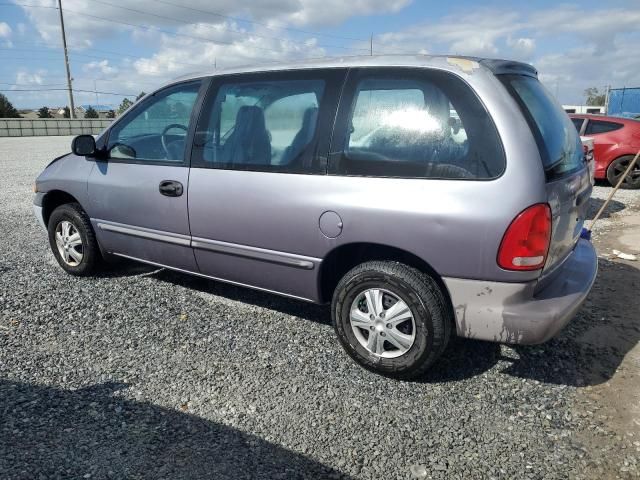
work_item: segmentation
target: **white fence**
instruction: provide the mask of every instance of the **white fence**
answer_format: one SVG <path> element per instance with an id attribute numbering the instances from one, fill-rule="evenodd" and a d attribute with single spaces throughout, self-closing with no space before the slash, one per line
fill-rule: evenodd
<path id="1" fill-rule="evenodd" d="M 103 131 L 114 119 L 0 119 L 0 137 L 44 136 L 92 134 L 95 135 Z"/>

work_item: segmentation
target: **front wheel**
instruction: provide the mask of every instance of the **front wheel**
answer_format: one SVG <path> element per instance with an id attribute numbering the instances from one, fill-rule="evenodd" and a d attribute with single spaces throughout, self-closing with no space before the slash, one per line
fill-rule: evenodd
<path id="1" fill-rule="evenodd" d="M 439 286 L 429 275 L 401 263 L 386 261 L 373 261 L 361 264 L 347 273 L 336 287 L 332 303 L 332 317 L 337 335 L 342 345 L 350 356 L 367 369 L 388 376 L 405 379 L 417 377 L 430 368 L 444 350 L 451 334 L 452 319 L 450 309 Z"/>
<path id="2" fill-rule="evenodd" d="M 613 160 L 607 169 L 607 180 L 612 186 L 616 186 L 622 176 L 627 169 L 635 157 L 632 155 L 627 155 Z M 640 188 L 640 159 L 636 164 L 631 172 L 626 177 L 620 188 L 627 189 L 636 189 Z"/>
<path id="3" fill-rule="evenodd" d="M 58 263 L 67 273 L 78 276 L 88 276 L 94 272 L 101 259 L 101 254 L 88 216 L 76 202 L 59 206 L 52 213 L 48 222 L 48 234 L 50 246 Z"/>

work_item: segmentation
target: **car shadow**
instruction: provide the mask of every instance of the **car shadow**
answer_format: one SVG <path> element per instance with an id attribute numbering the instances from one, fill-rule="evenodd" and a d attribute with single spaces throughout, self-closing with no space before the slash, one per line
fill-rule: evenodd
<path id="1" fill-rule="evenodd" d="M 326 305 L 320 305 L 284 297 L 271 293 L 199 277 L 183 274 L 166 269 L 158 270 L 151 274 L 156 279 L 201 292 L 223 297 L 227 299 L 277 311 L 284 314 L 324 324 L 331 325 L 330 308 Z"/>
<path id="2" fill-rule="evenodd" d="M 441 356 L 431 368 L 422 376 L 413 381 L 420 383 L 430 383 L 453 382 L 468 379 L 482 374 L 494 367 L 501 360 L 501 344 L 476 340 L 472 340 L 454 336 Z"/>
<path id="3" fill-rule="evenodd" d="M 164 270 L 164 268 L 138 262 L 124 258 L 114 257 L 110 257 L 104 263 L 99 270 L 92 275 L 93 278 L 115 278 L 124 277 L 147 276 L 152 274 L 160 270 Z"/>
<path id="4" fill-rule="evenodd" d="M 612 216 L 612 215 L 625 209 L 626 205 L 623 203 L 612 199 L 603 212 L 600 218 L 608 218 Z M 604 199 L 594 198 L 590 198 L 589 208 L 585 220 L 592 220 L 600 209 L 604 203 Z"/>
<path id="5" fill-rule="evenodd" d="M 545 344 L 528 346 L 524 345 L 513 345 L 503 354 L 503 349 L 496 343 L 453 337 L 445 352 L 425 375 L 414 381 L 422 383 L 433 383 L 459 381 L 478 376 L 491 369 L 501 362 L 506 364 L 501 371 L 506 374 L 548 383 L 575 386 L 595 385 L 612 378 L 625 355 L 640 341 L 640 316 L 633 314 L 640 310 L 640 270 L 626 263 L 599 259 L 599 273 L 593 288 L 587 300 L 576 316 L 560 334 Z M 137 274 L 142 274 L 186 288 L 263 308 L 277 311 L 284 314 L 327 325 L 331 324 L 330 311 L 327 305 L 317 305 L 247 288 L 206 279 L 169 270 L 126 263 Z"/>
<path id="6" fill-rule="evenodd" d="M 29 479 L 43 478 L 138 479 L 205 479 L 348 478 L 344 475 L 307 457 L 233 428 L 178 411 L 143 402 L 126 400 L 114 393 L 128 385 L 109 383 L 73 391 L 0 379 L 0 468 L 2 478 Z"/>
<path id="7" fill-rule="evenodd" d="M 600 384 L 612 378 L 628 352 L 636 346 L 640 340 L 640 297 L 637 293 L 640 289 L 640 269 L 625 262 L 614 262 L 600 258 L 598 276 L 589 297 L 576 316 L 558 336 L 545 344 L 533 346 L 513 346 L 517 358 L 504 358 L 510 365 L 502 371 L 507 374 L 548 383 L 580 387 Z"/>

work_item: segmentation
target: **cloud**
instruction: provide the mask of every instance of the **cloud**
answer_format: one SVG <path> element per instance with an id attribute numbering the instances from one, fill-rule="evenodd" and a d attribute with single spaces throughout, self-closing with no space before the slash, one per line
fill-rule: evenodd
<path id="1" fill-rule="evenodd" d="M 76 88 L 93 87 L 93 78 L 100 80 L 100 88 L 118 92 L 148 91 L 169 79 L 189 72 L 234 66 L 336 54 L 353 54 L 369 51 L 369 40 L 331 39 L 308 32 L 317 27 L 340 24 L 349 18 L 366 15 L 385 15 L 400 11 L 412 0 L 191 0 L 184 5 L 178 0 L 140 0 L 128 3 L 123 0 L 64 0 L 65 22 L 72 55 L 72 71 L 84 73 L 75 82 Z M 543 7 L 534 2 L 526 8 L 519 7 L 492 8 L 471 6 L 448 15 L 416 23 L 406 28 L 377 35 L 374 39 L 374 53 L 447 53 L 509 58 L 532 63 L 539 69 L 541 79 L 567 103 L 580 101 L 584 87 L 610 85 L 615 86 L 640 84 L 640 56 L 633 54 L 640 39 L 640 5 L 630 0 L 626 8 L 601 6 L 597 8 L 560 4 Z M 52 47 L 58 48 L 60 43 L 58 13 L 52 0 L 31 0 L 27 3 L 50 8 L 23 7 L 38 35 Z M 108 53 L 84 64 L 78 63 L 83 49 L 102 47 L 108 40 L 126 38 L 136 47 L 131 50 L 148 52 L 142 58 Z M 12 28 L 0 21 L 0 38 L 3 28 Z M 152 26 L 138 29 L 134 24 Z"/>
<path id="2" fill-rule="evenodd" d="M 26 86 L 36 86 L 44 84 L 44 78 L 46 77 L 47 71 L 43 69 L 41 69 L 36 72 L 32 72 L 32 73 L 27 70 L 21 70 L 16 73 L 16 78 L 15 83 L 17 85 L 11 88 L 18 88 Z"/>
<path id="3" fill-rule="evenodd" d="M 522 37 L 513 39 L 510 36 L 507 40 L 507 44 L 512 50 L 517 59 L 523 59 L 530 58 L 534 52 L 536 47 L 536 43 L 535 39 L 531 38 Z"/>
<path id="4" fill-rule="evenodd" d="M 90 45 L 101 39 L 120 33 L 136 30 L 133 24 L 152 26 L 162 29 L 182 27 L 190 23 L 224 24 L 234 20 L 226 17 L 240 17 L 252 20 L 269 29 L 293 25 L 297 27 L 336 25 L 353 16 L 383 14 L 397 11 L 409 4 L 411 0 L 352 0 L 348 2 L 341 0 L 272 0 L 259 2 L 252 0 L 194 0 L 183 6 L 179 0 L 143 0 L 127 3 L 116 0 L 66 0 L 63 9 L 65 13 L 65 26 L 69 37 L 81 45 Z M 58 13 L 51 0 L 34 0 L 22 6 L 44 41 L 59 41 Z M 240 21 L 244 28 L 252 28 L 251 23 Z M 227 31 L 230 36 L 235 32 Z"/>
<path id="5" fill-rule="evenodd" d="M 110 75 L 114 74 L 118 72 L 118 68 L 110 65 L 107 59 L 99 61 L 94 61 L 83 65 L 83 70 L 90 73 L 97 72 L 106 75 Z"/>
<path id="6" fill-rule="evenodd" d="M 450 15 L 433 22 L 423 22 L 399 32 L 392 32 L 376 36 L 375 41 L 381 53 L 404 52 L 417 52 L 423 48 L 433 52 L 486 56 L 493 56 L 499 51 L 498 40 L 518 32 L 518 14 L 481 8 L 461 15 Z"/>
<path id="7" fill-rule="evenodd" d="M 605 85 L 619 86 L 640 85 L 640 55 L 635 54 L 640 36 L 640 5 L 634 4 L 626 8 L 602 8 L 591 10 L 569 5 L 563 5 L 541 8 L 528 14 L 522 12 L 476 8 L 459 15 L 449 15 L 435 21 L 423 22 L 399 31 L 376 36 L 374 49 L 381 53 L 404 52 L 416 53 L 423 49 L 434 52 L 508 58 L 533 63 L 539 71 L 541 80 L 566 103 L 579 103 L 584 100 L 583 92 L 586 87 L 596 86 L 602 90 Z"/>
<path id="8" fill-rule="evenodd" d="M 75 81 L 75 85 L 93 85 L 93 78 L 100 78 L 102 87 L 119 92 L 139 89 L 141 84 L 147 90 L 170 79 L 188 72 L 211 69 L 216 64 L 221 67 L 322 56 L 327 54 L 325 43 L 347 45 L 351 41 L 347 39 L 327 39 L 309 32 L 313 26 L 337 24 L 352 16 L 396 12 L 412 0 L 355 0 L 345 3 L 341 0 L 272 0 L 257 2 L 253 0 L 194 0 L 182 7 L 179 0 L 141 0 L 128 4 L 120 0 L 64 0 L 65 27 L 71 55 L 72 73 L 76 76 L 83 49 L 93 49 L 112 39 L 128 38 L 136 47 L 132 51 L 152 51 L 143 58 L 116 54 L 105 54 L 106 64 L 102 59 L 88 62 L 79 67 L 84 74 Z M 22 7 L 41 39 L 53 48 L 60 48 L 60 38 L 58 13 L 52 0 L 34 0 L 27 3 L 48 8 Z M 355 52 L 346 48 L 339 52 Z"/>
<path id="9" fill-rule="evenodd" d="M 8 38 L 11 36 L 12 30 L 10 26 L 5 22 L 0 22 L 0 38 Z"/>

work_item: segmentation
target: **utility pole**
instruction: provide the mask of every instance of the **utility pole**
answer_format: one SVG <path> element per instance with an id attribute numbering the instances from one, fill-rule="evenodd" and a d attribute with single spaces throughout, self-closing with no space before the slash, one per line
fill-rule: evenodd
<path id="1" fill-rule="evenodd" d="M 58 0 L 58 5 L 60 21 L 65 62 L 68 90 L 69 103 L 70 115 L 70 119 L 74 119 L 75 117 L 72 84 L 68 55 L 63 15 L 61 0 Z"/>
<path id="2" fill-rule="evenodd" d="M 373 32 L 370 37 L 370 55 L 373 56 Z"/>
<path id="3" fill-rule="evenodd" d="M 99 102 L 98 98 L 97 87 L 96 81 L 95 78 L 93 82 L 94 84 L 94 89 L 96 104 L 96 109 L 98 108 Z"/>

